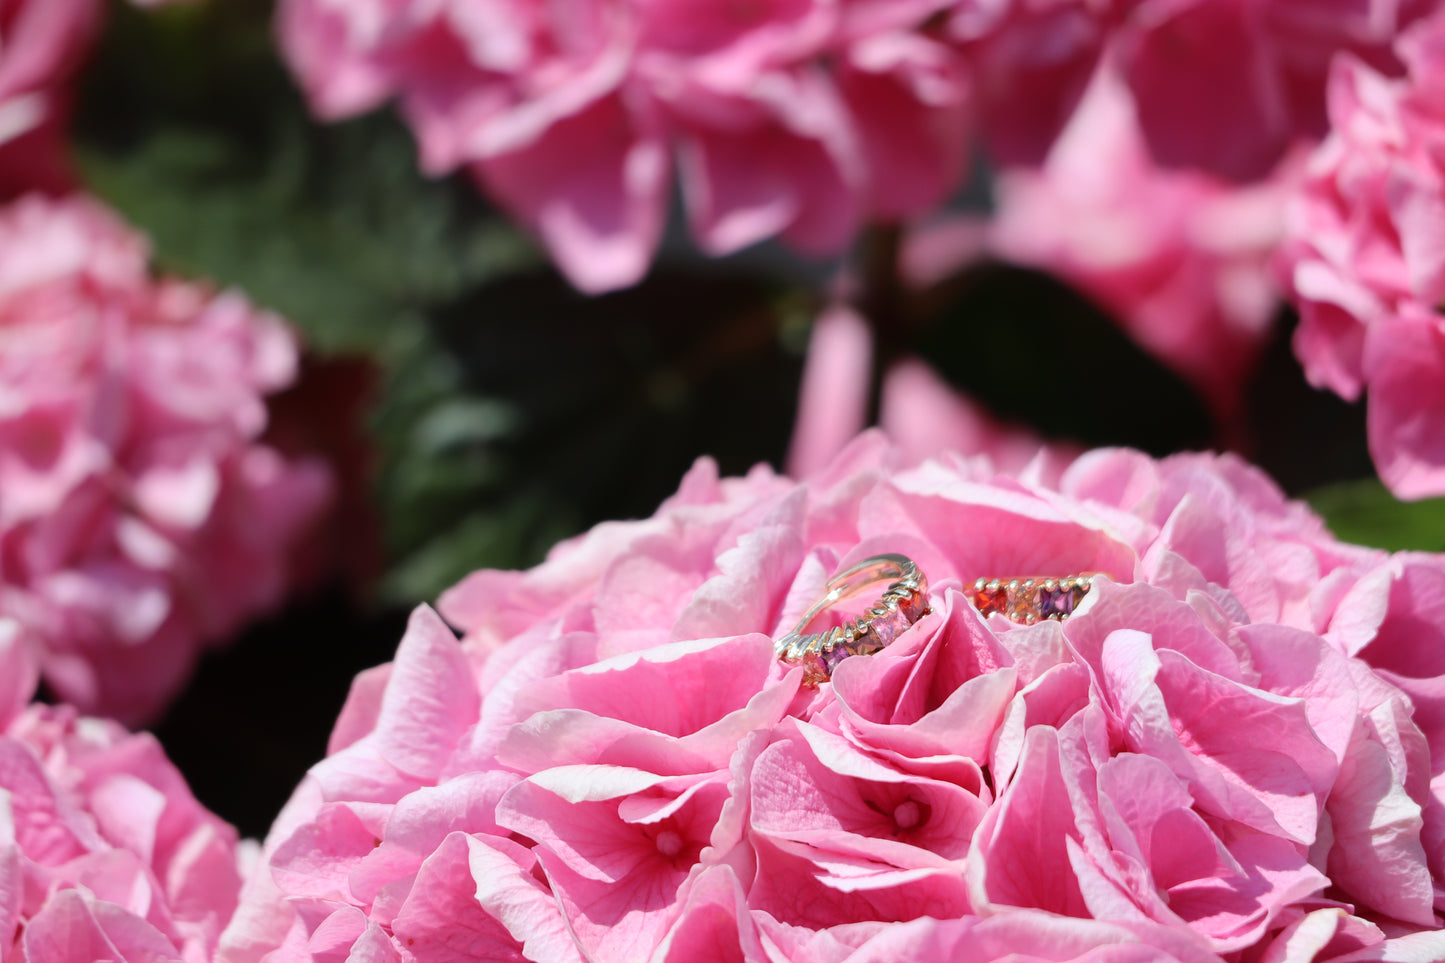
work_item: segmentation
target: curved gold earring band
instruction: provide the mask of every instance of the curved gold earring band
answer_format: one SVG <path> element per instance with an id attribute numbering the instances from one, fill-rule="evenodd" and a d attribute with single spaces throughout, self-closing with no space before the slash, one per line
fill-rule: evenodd
<path id="1" fill-rule="evenodd" d="M 928 611 L 927 579 L 912 560 L 900 554 L 881 554 L 864 560 L 829 578 L 824 596 L 812 605 L 792 631 L 775 642 L 775 653 L 783 661 L 802 665 L 805 669 L 804 684 L 812 687 L 829 679 L 839 662 L 856 655 L 870 655 L 884 648 Z M 877 602 L 861 615 L 839 626 L 817 633 L 809 633 L 805 630 L 820 615 L 835 604 L 858 593 L 868 587 L 885 581 L 890 583 Z"/>

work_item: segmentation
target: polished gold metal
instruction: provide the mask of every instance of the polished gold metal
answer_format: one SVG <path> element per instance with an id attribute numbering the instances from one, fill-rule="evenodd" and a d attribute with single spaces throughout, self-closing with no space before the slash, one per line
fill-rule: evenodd
<path id="1" fill-rule="evenodd" d="M 775 642 L 775 652 L 782 661 L 804 665 L 806 685 L 815 685 L 828 679 L 839 662 L 850 656 L 871 654 L 882 649 L 928 611 L 927 579 L 911 559 L 900 554 L 881 554 L 869 558 L 833 576 L 826 585 L 825 594 L 809 608 L 792 631 Z M 890 583 L 877 602 L 856 618 L 822 632 L 812 633 L 807 631 L 810 624 L 832 606 L 880 582 Z"/>

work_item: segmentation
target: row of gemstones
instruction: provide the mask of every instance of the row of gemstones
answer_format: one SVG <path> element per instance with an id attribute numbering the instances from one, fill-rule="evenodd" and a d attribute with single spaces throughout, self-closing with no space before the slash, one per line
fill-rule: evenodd
<path id="1" fill-rule="evenodd" d="M 784 657 L 799 662 L 805 668 L 804 685 L 815 686 L 829 679 L 839 663 L 854 655 L 871 655 L 881 650 L 928 611 L 928 601 L 916 580 L 901 580 L 892 584 L 877 604 L 856 618 L 817 636 L 808 637 L 808 643 L 802 651 L 789 650 Z"/>
<path id="2" fill-rule="evenodd" d="M 1042 620 L 1066 620 L 1092 586 L 1093 576 L 1081 575 L 1061 578 L 1021 579 L 978 579 L 973 586 L 971 601 L 984 616 L 998 613 L 1013 621 L 1029 624 Z"/>

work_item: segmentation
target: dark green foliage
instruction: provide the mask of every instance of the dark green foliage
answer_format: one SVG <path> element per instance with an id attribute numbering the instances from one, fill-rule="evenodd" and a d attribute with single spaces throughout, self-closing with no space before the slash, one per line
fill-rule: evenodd
<path id="1" fill-rule="evenodd" d="M 1369 545 L 1393 551 L 1410 550 L 1445 552 L 1445 499 L 1432 499 L 1410 503 L 1398 501 L 1377 479 L 1361 479 L 1320 488 L 1308 494 L 1307 501 L 1325 520 L 1333 532 L 1342 540 Z"/>
<path id="2" fill-rule="evenodd" d="M 920 350 L 954 383 L 1004 417 L 1033 426 L 1046 437 L 1076 441 L 1090 446 L 1129 445 L 1157 454 L 1209 445 L 1210 423 L 1200 400 L 1181 380 L 1142 351 L 1105 314 L 1062 283 L 1035 271 L 987 264 L 962 277 L 941 317 L 924 333 Z"/>

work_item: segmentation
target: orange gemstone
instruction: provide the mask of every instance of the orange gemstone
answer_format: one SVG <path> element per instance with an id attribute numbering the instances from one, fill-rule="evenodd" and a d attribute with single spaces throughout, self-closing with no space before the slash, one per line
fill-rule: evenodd
<path id="1" fill-rule="evenodd" d="M 910 624 L 917 621 L 926 613 L 928 606 L 928 600 L 920 592 L 912 592 L 899 600 L 898 605 L 900 611 L 904 613 L 905 617 Z"/>
<path id="2" fill-rule="evenodd" d="M 972 597 L 973 603 L 980 613 L 986 616 L 993 613 L 1004 613 L 1008 606 L 1008 601 L 1006 592 L 1002 586 L 995 589 L 984 588 L 975 590 Z"/>
<path id="3" fill-rule="evenodd" d="M 1008 608 L 1007 617 L 1014 621 L 1025 622 L 1037 620 L 1039 616 L 1039 590 L 1037 585 L 1029 583 L 1018 586 L 1012 593 Z"/>

